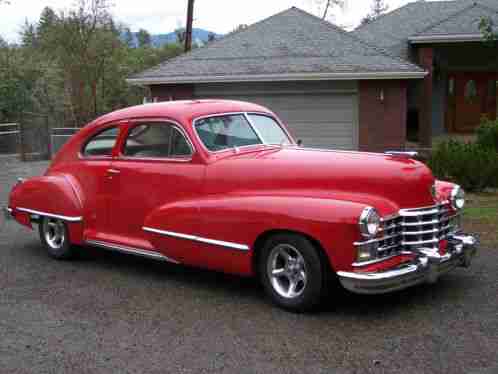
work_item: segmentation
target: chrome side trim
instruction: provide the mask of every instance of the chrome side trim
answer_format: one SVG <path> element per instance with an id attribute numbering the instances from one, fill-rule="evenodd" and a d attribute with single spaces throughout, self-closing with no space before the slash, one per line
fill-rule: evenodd
<path id="1" fill-rule="evenodd" d="M 17 207 L 17 210 L 32 214 L 43 216 L 60 219 L 65 221 L 72 222 L 78 222 L 83 220 L 83 216 L 67 216 L 49 213 L 30 209 L 27 208 Z"/>
<path id="2" fill-rule="evenodd" d="M 166 236 L 176 237 L 177 238 L 195 241 L 213 245 L 226 247 L 243 251 L 249 251 L 249 246 L 242 244 L 206 238 L 193 235 L 186 234 L 169 231 L 157 229 L 143 226 L 142 230 Z"/>
<path id="3" fill-rule="evenodd" d="M 150 258 L 157 260 L 161 260 L 177 264 L 179 264 L 179 262 L 175 260 L 156 252 L 151 251 L 147 250 L 130 247 L 125 246 L 106 242 L 103 241 L 91 240 L 84 241 L 88 244 L 128 254 L 131 254 L 143 257 Z"/>
<path id="4" fill-rule="evenodd" d="M 383 152 L 387 155 L 395 157 L 408 158 L 413 158 L 417 156 L 418 156 L 418 152 L 414 151 L 385 151 L 387 152 Z"/>

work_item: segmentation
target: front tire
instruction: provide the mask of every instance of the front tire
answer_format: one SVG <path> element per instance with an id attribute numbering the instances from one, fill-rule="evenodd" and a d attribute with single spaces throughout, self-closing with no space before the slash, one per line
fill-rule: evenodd
<path id="1" fill-rule="evenodd" d="M 48 217 L 42 217 L 39 226 L 39 234 L 41 242 L 47 251 L 50 257 L 61 260 L 73 258 L 74 254 L 74 250 L 71 246 L 69 235 L 69 231 L 66 223 L 60 219 Z"/>
<path id="2" fill-rule="evenodd" d="M 264 245 L 259 260 L 259 274 L 266 293 L 275 304 L 288 310 L 298 312 L 309 311 L 318 305 L 324 290 L 324 271 L 317 248 L 305 237 L 294 234 L 278 234 L 271 237 Z"/>

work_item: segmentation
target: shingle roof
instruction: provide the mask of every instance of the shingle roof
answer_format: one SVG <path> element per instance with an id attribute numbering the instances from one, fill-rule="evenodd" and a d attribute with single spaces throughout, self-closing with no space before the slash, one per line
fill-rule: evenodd
<path id="1" fill-rule="evenodd" d="M 460 11 L 417 34 L 417 36 L 432 35 L 471 34 L 480 34 L 479 25 L 480 22 L 483 17 L 489 17 L 495 25 L 498 24 L 498 11 L 486 6 L 477 3 L 469 6 Z"/>
<path id="2" fill-rule="evenodd" d="M 301 77 L 301 79 L 323 79 L 327 76 L 331 79 L 364 74 L 378 74 L 387 76 L 393 73 L 405 73 L 407 77 L 419 77 L 424 73 L 422 69 L 408 62 L 392 56 L 379 48 L 369 44 L 333 25 L 297 8 L 292 8 L 268 18 L 240 31 L 191 52 L 166 61 L 158 66 L 131 77 L 127 82 L 134 83 L 161 83 L 190 82 L 243 79 L 248 80 L 258 77 L 266 79 L 273 77 Z"/>
<path id="3" fill-rule="evenodd" d="M 456 0 L 452 1 L 419 1 L 410 3 L 387 14 L 370 23 L 359 27 L 351 33 L 368 42 L 379 46 L 388 50 L 395 55 L 404 58 L 408 58 L 408 51 L 409 49 L 408 38 L 423 32 L 429 28 L 438 24 L 442 21 L 450 19 L 455 15 L 471 7 L 476 3 L 483 6 L 498 10 L 498 0 Z M 460 25 L 454 24 L 451 28 L 451 32 L 462 33 L 469 29 L 469 21 Z M 462 30 L 458 31 L 458 26 L 462 26 Z"/>

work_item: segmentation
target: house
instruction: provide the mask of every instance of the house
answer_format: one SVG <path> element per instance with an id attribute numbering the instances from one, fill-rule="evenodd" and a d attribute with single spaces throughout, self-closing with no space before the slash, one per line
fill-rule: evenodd
<path id="1" fill-rule="evenodd" d="M 418 117 L 418 121 L 419 137 L 422 144 L 429 146 L 433 137 L 443 134 L 461 134 L 472 133 L 479 124 L 482 115 L 495 120 L 497 109 L 498 52 L 497 45 L 484 40 L 479 30 L 479 23 L 483 17 L 488 17 L 498 26 L 498 0 L 458 0 L 436 2 L 420 1 L 411 3 L 355 30 L 354 35 L 370 43 L 374 43 L 398 58 L 417 64 L 428 73 L 421 82 L 409 84 L 407 105 L 409 114 L 409 123 L 413 116 Z"/>
<path id="2" fill-rule="evenodd" d="M 129 78 L 128 83 L 149 86 L 155 101 L 211 97 L 246 100 L 262 104 L 270 108 L 288 124 L 295 138 L 303 140 L 305 146 L 376 151 L 404 148 L 407 138 L 407 124 L 409 119 L 418 118 L 420 138 L 424 144 L 430 144 L 432 134 L 447 131 L 468 131 L 476 125 L 470 120 L 461 125 L 460 105 L 470 93 L 474 94 L 465 107 L 470 111 L 478 111 L 477 97 L 481 98 L 485 77 L 491 79 L 496 50 L 485 46 L 474 20 L 482 14 L 495 16 L 496 12 L 489 6 L 497 0 L 485 0 L 478 4 L 464 0 L 441 3 L 421 2 L 409 4 L 349 33 L 298 8 L 292 8 L 270 17 L 236 33 Z M 485 99 L 492 115 L 496 115 L 496 102 L 491 110 L 491 83 Z M 465 47 L 472 51 L 468 61 L 460 59 L 458 51 Z M 428 10 L 437 3 L 438 12 Z M 453 96 L 445 94 L 449 86 Z M 469 85 L 464 79 L 475 81 Z"/>

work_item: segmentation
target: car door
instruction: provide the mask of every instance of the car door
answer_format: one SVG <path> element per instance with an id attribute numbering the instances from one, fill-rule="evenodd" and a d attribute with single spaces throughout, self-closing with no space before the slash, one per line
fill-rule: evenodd
<path id="1" fill-rule="evenodd" d="M 118 155 L 112 160 L 111 168 L 113 172 L 113 192 L 109 200 L 109 215 L 111 240 L 139 249 L 156 250 L 173 259 L 181 261 L 187 253 L 195 250 L 196 242 L 158 234 L 143 229 L 146 224 L 152 229 L 189 235 L 194 235 L 197 230 L 198 209 L 194 202 L 201 192 L 205 165 L 194 158 L 194 149 L 186 133 L 179 124 L 168 121 L 139 120 L 129 124 L 125 137 Z"/>
<path id="2" fill-rule="evenodd" d="M 123 123 L 116 123 L 100 128 L 90 135 L 80 151 L 78 165 L 71 168 L 69 175 L 75 178 L 77 183 L 83 192 L 80 197 L 83 199 L 82 204 L 84 208 L 85 232 L 85 238 L 94 238 L 109 230 L 108 204 L 110 195 L 112 191 L 109 179 L 111 175 L 109 173 L 112 158 L 115 153 L 121 132 L 123 128 Z"/>

